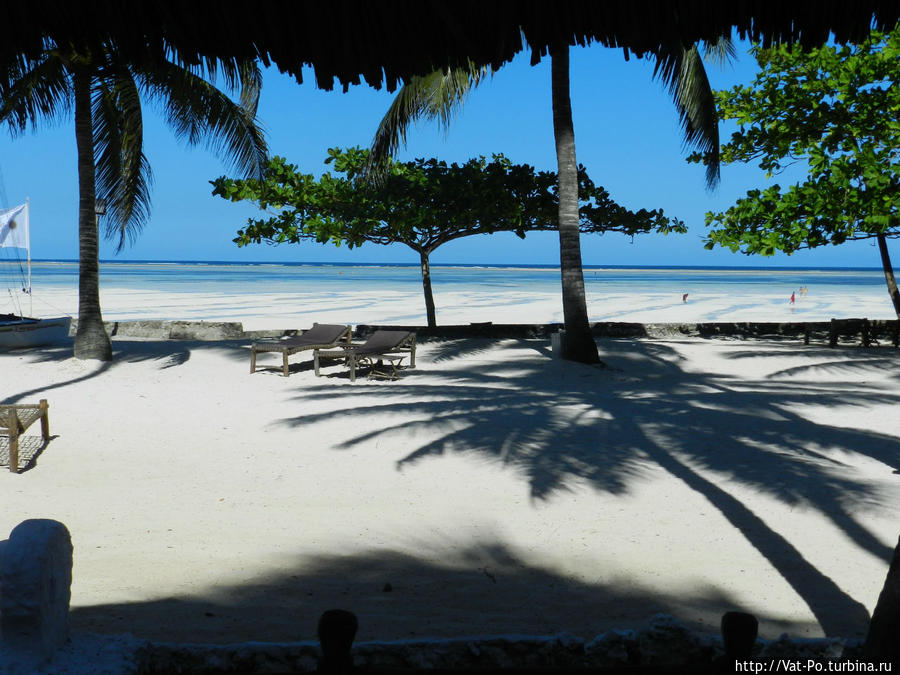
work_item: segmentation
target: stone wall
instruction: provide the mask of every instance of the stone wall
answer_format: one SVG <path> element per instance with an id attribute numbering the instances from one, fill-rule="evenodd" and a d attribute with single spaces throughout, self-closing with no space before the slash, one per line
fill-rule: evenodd
<path id="1" fill-rule="evenodd" d="M 244 339 L 246 335 L 240 322 L 173 321 L 151 320 L 136 321 L 103 322 L 107 332 L 111 337 L 130 338 L 139 338 L 171 340 L 190 340 L 209 341 L 235 339 Z M 73 319 L 70 326 L 69 337 L 74 337 L 77 331 L 77 319 Z M 272 331 L 273 335 L 281 335 L 283 331 Z"/>
<path id="2" fill-rule="evenodd" d="M 686 337 L 749 339 L 793 339 L 827 344 L 831 323 L 825 322 L 767 323 L 761 322 L 657 323 L 599 322 L 592 324 L 593 335 L 598 338 L 629 338 L 633 337 L 667 339 Z M 302 333 L 303 329 L 279 329 L 244 331 L 241 322 L 144 320 L 138 321 L 105 322 L 106 330 L 112 337 L 146 339 L 212 341 L 219 340 L 249 340 L 278 338 Z M 564 327 L 560 324 L 497 324 L 487 322 L 431 327 L 412 325 L 357 325 L 354 337 L 364 339 L 377 330 L 406 330 L 415 332 L 418 340 L 478 338 L 495 339 L 522 339 L 549 338 Z M 869 324 L 871 337 L 881 346 L 895 343 L 900 327 L 900 321 L 871 320 Z M 77 320 L 73 320 L 70 329 L 70 338 L 77 332 Z M 844 336 L 844 343 L 860 342 L 853 336 Z"/>
<path id="3" fill-rule="evenodd" d="M 644 666 L 658 674 L 660 666 L 685 666 L 700 673 L 724 653 L 720 636 L 694 634 L 668 615 L 656 615 L 647 628 L 633 631 L 609 631 L 590 640 L 571 634 L 551 636 L 479 636 L 452 639 L 358 643 L 352 649 L 354 663 L 361 671 L 387 669 L 395 675 L 409 672 L 434 670 L 472 672 L 487 669 L 503 669 L 512 674 L 523 668 L 559 669 L 560 673 L 573 673 L 581 669 L 612 669 L 625 666 L 634 675 Z M 141 673 L 224 673 L 315 672 L 319 652 L 317 645 L 311 642 L 288 644 L 249 643 L 226 645 L 200 645 L 146 643 L 137 659 Z M 784 636 L 774 641 L 758 640 L 753 657 L 760 660 L 779 659 L 823 661 L 857 657 L 859 644 L 828 638 L 793 640 Z"/>

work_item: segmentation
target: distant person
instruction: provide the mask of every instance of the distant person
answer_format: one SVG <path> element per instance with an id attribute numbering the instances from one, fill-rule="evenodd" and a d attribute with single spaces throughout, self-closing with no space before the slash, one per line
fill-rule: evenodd
<path id="1" fill-rule="evenodd" d="M 790 298 L 790 304 L 793 305 L 795 304 L 795 294 L 793 291 Z"/>
<path id="2" fill-rule="evenodd" d="M 685 303 L 686 304 L 689 293 L 684 293 L 682 299 L 683 303 Z"/>
<path id="3" fill-rule="evenodd" d="M 324 611 L 319 620 L 317 630 L 322 656 L 316 672 L 332 675 L 344 675 L 354 672 L 351 649 L 358 627 L 357 617 L 351 612 L 339 609 Z"/>

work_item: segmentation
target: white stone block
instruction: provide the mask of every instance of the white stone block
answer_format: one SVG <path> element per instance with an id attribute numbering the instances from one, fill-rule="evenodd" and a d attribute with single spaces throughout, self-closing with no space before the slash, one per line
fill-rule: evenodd
<path id="1" fill-rule="evenodd" d="M 0 548 L 0 649 L 8 653 L 14 653 L 24 659 L 32 658 L 47 659 L 68 640 L 68 615 L 71 593 L 73 549 L 69 532 L 61 522 L 45 519 L 25 520 L 13 529 L 8 540 Z"/>

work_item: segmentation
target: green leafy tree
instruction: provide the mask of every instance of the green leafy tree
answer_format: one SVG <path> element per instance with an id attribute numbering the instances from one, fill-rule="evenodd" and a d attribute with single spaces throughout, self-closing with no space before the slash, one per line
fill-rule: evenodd
<path id="1" fill-rule="evenodd" d="M 752 49 L 761 70 L 752 84 L 716 93 L 721 118 L 735 120 L 740 127 L 721 148 L 722 162 L 757 162 L 770 178 L 799 162 L 806 161 L 808 176 L 784 189 L 777 183 L 763 189 L 751 190 L 724 213 L 707 213 L 706 222 L 712 229 L 707 235 L 706 248 L 721 246 L 748 254 L 772 255 L 779 250 L 790 254 L 798 250 L 871 238 L 876 239 L 890 296 L 900 318 L 900 298 L 886 240 L 900 234 L 900 29 L 888 34 L 875 33 L 863 44 L 840 47 L 824 47 L 805 52 L 798 48 Z M 700 153 L 691 156 L 688 161 L 708 161 Z"/>
<path id="2" fill-rule="evenodd" d="M 559 192 L 556 173 L 535 171 L 531 166 L 514 164 L 500 154 L 487 161 L 483 156 L 460 165 L 422 159 L 403 163 L 387 160 L 383 177 L 377 182 L 359 180 L 370 152 L 355 147 L 347 150 L 332 148 L 326 160 L 339 175 L 323 174 L 318 181 L 310 174 L 299 173 L 296 166 L 277 156 L 268 163 L 263 180 L 238 180 L 222 177 L 212 181 L 214 194 L 233 201 L 248 200 L 276 212 L 270 219 L 250 219 L 246 228 L 239 231 L 235 242 L 242 246 L 251 243 L 297 243 L 308 240 L 358 246 L 366 242 L 381 244 L 402 243 L 417 252 L 420 258 L 428 326 L 436 326 L 436 314 L 431 285 L 430 254 L 442 244 L 465 236 L 510 231 L 523 238 L 527 232 L 557 229 Z M 665 217 L 661 210 L 633 212 L 615 203 L 606 191 L 590 180 L 583 167 L 578 167 L 581 202 L 579 229 L 585 233 L 619 232 L 631 235 L 652 231 L 665 233 L 686 231 L 683 222 Z"/>
<path id="3" fill-rule="evenodd" d="M 238 62 L 209 60 L 187 68 L 171 52 L 168 58 L 136 63 L 123 58 L 114 45 L 58 45 L 49 43 L 37 58 L 22 57 L 0 69 L 0 122 L 6 122 L 14 135 L 44 123 L 68 119 L 74 111 L 79 193 L 79 317 L 74 349 L 76 358 L 110 360 L 113 352 L 103 324 L 99 298 L 99 234 L 95 206 L 99 198 L 107 204 L 107 237 L 118 239 L 120 251 L 127 239 L 135 237 L 149 217 L 151 172 L 143 147 L 142 98 L 159 105 L 177 136 L 192 144 L 205 140 L 211 149 L 232 159 L 236 168 L 247 175 L 259 175 L 268 154 L 262 133 L 255 120 L 262 75 L 253 61 Z M 239 103 L 213 85 L 220 76 L 231 91 L 240 88 Z"/>
<path id="4" fill-rule="evenodd" d="M 570 98 L 569 42 L 565 39 L 550 47 L 553 124 L 557 155 L 559 193 L 557 227 L 559 235 L 562 296 L 565 327 L 564 358 L 585 363 L 598 363 L 600 359 L 589 323 L 584 287 L 579 228 L 579 186 Z M 446 128 L 470 89 L 483 80 L 487 70 L 470 64 L 468 68 L 437 71 L 425 77 L 411 78 L 399 92 L 380 125 L 372 144 L 373 156 L 370 166 L 377 181 L 377 168 L 405 141 L 406 127 L 420 117 L 437 120 Z M 712 186 L 718 182 L 719 172 L 715 159 L 719 144 L 717 120 L 713 96 L 697 46 L 673 42 L 659 45 L 651 57 L 655 62 L 654 75 L 665 83 L 673 97 L 684 132 L 685 142 L 706 152 L 711 159 L 707 167 L 707 185 Z M 722 38 L 707 46 L 707 55 L 718 60 L 726 60 L 734 53 L 730 39 Z"/>

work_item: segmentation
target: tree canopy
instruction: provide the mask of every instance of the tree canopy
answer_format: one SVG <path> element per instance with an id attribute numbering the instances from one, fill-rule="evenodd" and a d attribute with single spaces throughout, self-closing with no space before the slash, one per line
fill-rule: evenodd
<path id="1" fill-rule="evenodd" d="M 221 177 L 213 181 L 213 193 L 231 201 L 249 200 L 274 213 L 268 219 L 250 219 L 234 240 L 240 247 L 252 243 L 295 243 L 310 241 L 355 247 L 367 242 L 384 245 L 401 242 L 420 254 L 429 325 L 435 325 L 435 313 L 431 296 L 429 255 L 441 244 L 466 236 L 508 231 L 522 237 L 532 231 L 557 229 L 558 199 L 557 174 L 514 163 L 502 155 L 474 158 L 463 164 L 448 164 L 433 158 L 402 162 L 389 160 L 384 178 L 376 183 L 359 179 L 368 157 L 368 150 L 331 148 L 325 164 L 333 164 L 336 175 L 325 173 L 318 179 L 278 156 L 269 161 L 262 180 L 244 180 Z M 631 236 L 644 232 L 685 232 L 683 222 L 666 217 L 660 209 L 632 211 L 614 202 L 606 190 L 592 182 L 583 167 L 579 167 L 581 231 L 587 233 L 620 232 Z"/>
<path id="2" fill-rule="evenodd" d="M 720 117 L 737 121 L 739 128 L 721 149 L 722 162 L 757 162 L 770 178 L 799 162 L 805 162 L 809 173 L 805 179 L 785 188 L 775 183 L 764 189 L 753 189 L 723 213 L 707 213 L 706 222 L 710 228 L 705 247 L 723 246 L 744 253 L 765 255 L 876 237 L 894 307 L 900 317 L 900 303 L 885 239 L 900 236 L 900 74 L 900 29 L 889 34 L 875 33 L 862 44 L 840 47 L 824 47 L 805 52 L 799 48 L 752 49 L 761 69 L 752 84 L 716 93 Z M 706 161 L 706 157 L 694 153 L 689 161 Z"/>

